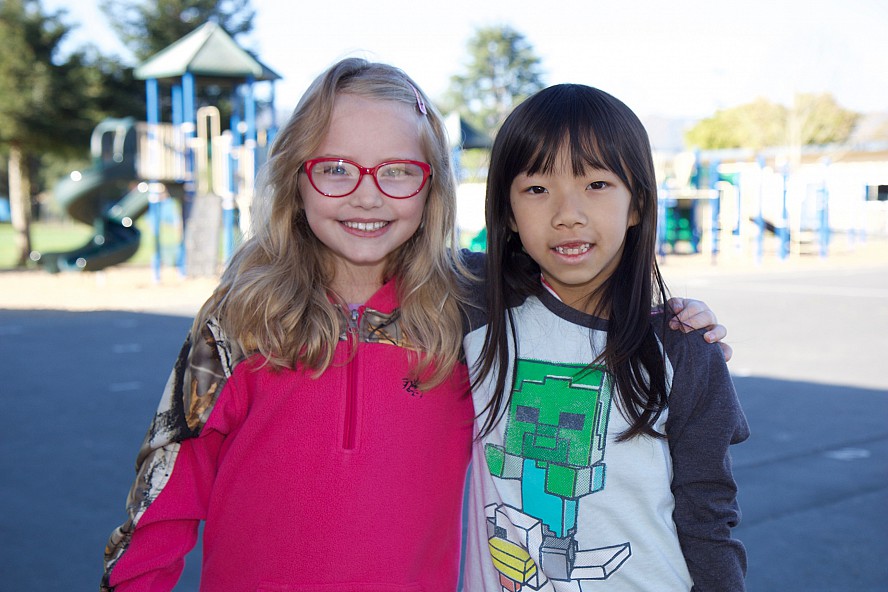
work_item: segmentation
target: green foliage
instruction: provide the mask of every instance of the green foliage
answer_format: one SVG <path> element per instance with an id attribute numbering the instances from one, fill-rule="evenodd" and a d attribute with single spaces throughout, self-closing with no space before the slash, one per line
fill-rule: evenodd
<path id="1" fill-rule="evenodd" d="M 56 179 L 41 173 L 42 163 L 51 159 L 57 163 L 69 158 L 82 157 L 88 153 L 90 135 L 98 121 L 121 110 L 128 110 L 138 103 L 124 67 L 112 60 L 101 57 L 96 50 L 88 48 L 66 57 L 60 56 L 59 46 L 71 28 L 63 22 L 65 10 L 45 14 L 39 0 L 1 0 L 0 5 L 0 45 L 5 49 L 0 65 L 0 151 L 10 159 L 7 171 L 13 225 L 16 236 L 17 265 L 26 265 L 31 247 L 30 227 L 34 195 L 53 185 Z"/>
<path id="2" fill-rule="evenodd" d="M 88 152 L 90 135 L 96 124 L 106 117 L 130 115 L 144 111 L 142 83 L 134 80 L 130 70 L 115 60 L 101 56 L 94 48 L 84 48 L 60 60 L 58 47 L 72 28 L 63 22 L 65 10 L 49 14 L 43 12 L 39 0 L 3 0 L 0 4 L 0 44 L 4 49 L 4 58 L 0 62 L 0 149 L 6 155 L 11 146 L 16 146 L 22 153 L 30 172 L 22 170 L 37 182 L 34 188 L 37 192 L 55 181 L 39 175 L 41 162 L 48 158 L 56 161 L 85 156 Z"/>
<path id="3" fill-rule="evenodd" d="M 112 27 L 124 45 L 130 49 L 139 61 L 144 60 L 177 41 L 207 21 L 214 21 L 233 37 L 252 31 L 255 12 L 250 5 L 250 0 L 102 0 L 100 6 L 110 20 Z"/>
<path id="4" fill-rule="evenodd" d="M 145 82 L 134 78 L 132 69 L 117 58 L 103 55 L 94 47 L 88 45 L 70 57 L 74 81 L 81 87 L 83 115 L 89 122 L 90 130 L 101 121 L 109 117 L 120 118 L 129 116 L 144 117 L 145 111 Z"/>
<path id="5" fill-rule="evenodd" d="M 468 43 L 468 62 L 463 73 L 452 76 L 449 89 L 442 102 L 442 109 L 448 112 L 457 111 L 469 123 L 491 135 L 509 112 L 525 98 L 544 87 L 543 76 L 539 58 L 535 54 L 532 46 L 522 34 L 507 26 L 479 28 Z"/>
<path id="6" fill-rule="evenodd" d="M 68 72 L 65 66 L 52 63 L 58 46 L 69 30 L 60 20 L 61 13 L 43 15 L 39 0 L 4 0 L 0 5 L 0 45 L 5 50 L 0 65 L 0 145 L 6 147 L 15 143 L 26 153 L 44 149 L 60 141 L 57 124 L 68 123 L 72 114 L 60 103 L 65 101 L 64 93 L 68 90 Z"/>
<path id="7" fill-rule="evenodd" d="M 757 149 L 767 146 L 779 145 L 783 143 L 786 114 L 786 108 L 763 99 L 759 99 L 751 103 L 741 106 L 718 111 L 712 116 L 701 121 L 687 132 L 685 139 L 688 144 L 703 149 L 720 149 L 746 147 Z"/>
<path id="8" fill-rule="evenodd" d="M 129 69 L 113 59 L 104 57 L 91 47 L 77 51 L 62 60 L 58 57 L 59 45 L 72 28 L 63 23 L 64 11 L 48 14 L 43 13 L 39 0 L 3 0 L 0 4 L 0 44 L 4 49 L 4 58 L 0 63 L 0 146 L 6 147 L 14 143 L 26 154 L 80 155 L 88 149 L 90 134 L 97 123 L 106 117 L 130 115 L 144 111 L 142 83 L 136 84 Z"/>
<path id="9" fill-rule="evenodd" d="M 748 148 L 757 149 L 779 146 L 799 146 L 816 144 L 841 143 L 848 139 L 860 115 L 840 107 L 830 94 L 798 94 L 791 109 L 762 99 L 750 103 L 716 112 L 713 116 L 700 121 L 685 134 L 685 141 L 690 146 L 703 149 Z"/>
<path id="10" fill-rule="evenodd" d="M 845 142 L 850 136 L 860 118 L 860 114 L 840 107 L 832 96 L 826 92 L 821 94 L 802 94 L 796 95 L 794 104 L 790 114 L 790 122 L 788 128 L 791 142 L 800 145 L 819 145 Z"/>

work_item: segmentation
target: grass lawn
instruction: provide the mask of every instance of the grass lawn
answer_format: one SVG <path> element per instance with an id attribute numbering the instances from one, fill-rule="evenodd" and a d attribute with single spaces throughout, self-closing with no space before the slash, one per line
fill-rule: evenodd
<path id="1" fill-rule="evenodd" d="M 33 222 L 31 228 L 32 249 L 44 252 L 68 251 L 81 247 L 93 237 L 92 227 L 73 221 L 62 222 Z M 149 265 L 155 250 L 155 243 L 147 216 L 142 216 L 136 222 L 136 226 L 142 233 L 140 246 L 136 254 L 126 263 L 133 265 Z M 0 269 L 10 269 L 14 267 L 17 255 L 14 230 L 9 223 L 0 223 Z M 161 252 L 164 265 L 174 265 L 177 248 L 180 240 L 180 233 L 172 224 L 161 224 Z"/>

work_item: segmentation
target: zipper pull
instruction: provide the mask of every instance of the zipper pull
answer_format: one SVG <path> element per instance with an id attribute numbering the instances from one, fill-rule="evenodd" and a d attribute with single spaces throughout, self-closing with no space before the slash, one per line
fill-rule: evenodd
<path id="1" fill-rule="evenodd" d="M 348 333 L 352 335 L 357 335 L 359 331 L 359 322 L 360 312 L 359 308 L 350 310 L 348 321 Z"/>
<path id="2" fill-rule="evenodd" d="M 346 307 L 341 305 L 336 305 L 337 308 L 346 322 L 340 333 L 339 338 L 341 340 L 348 340 L 352 336 L 358 335 L 359 331 L 360 319 L 361 313 L 360 309 L 346 309 Z"/>

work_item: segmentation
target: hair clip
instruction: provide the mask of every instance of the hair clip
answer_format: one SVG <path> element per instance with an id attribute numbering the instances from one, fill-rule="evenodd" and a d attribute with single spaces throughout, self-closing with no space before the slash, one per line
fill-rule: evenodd
<path id="1" fill-rule="evenodd" d="M 427 116 L 427 110 L 426 106 L 417 89 L 412 85 L 411 86 L 413 91 L 416 98 L 417 103 L 417 107 L 420 113 Z"/>

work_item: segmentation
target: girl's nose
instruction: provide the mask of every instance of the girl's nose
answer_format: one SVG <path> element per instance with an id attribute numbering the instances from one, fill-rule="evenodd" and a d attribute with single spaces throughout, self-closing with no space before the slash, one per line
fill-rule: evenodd
<path id="1" fill-rule="evenodd" d="M 588 222 L 588 218 L 582 206 L 582 196 L 568 194 L 555 201 L 555 209 L 552 220 L 553 226 L 560 227 L 571 228 L 577 226 L 583 226 Z"/>
<path id="2" fill-rule="evenodd" d="M 348 196 L 352 205 L 356 207 L 365 208 L 372 208 L 379 207 L 385 198 L 384 194 L 380 191 L 371 175 L 362 175 L 358 185 L 354 192 Z"/>

